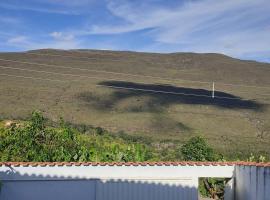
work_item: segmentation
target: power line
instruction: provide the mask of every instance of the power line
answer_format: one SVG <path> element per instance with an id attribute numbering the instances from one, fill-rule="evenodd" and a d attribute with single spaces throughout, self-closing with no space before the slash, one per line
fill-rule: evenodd
<path id="1" fill-rule="evenodd" d="M 170 79 L 162 77 L 153 76 L 145 75 L 132 74 L 128 73 L 114 72 L 102 70 L 94 70 L 82 68 L 76 68 L 65 66 L 56 65 L 48 64 L 44 64 L 32 62 L 21 61 L 6 59 L 1 59 L 0 57 L 0 60 L 9 62 L 13 62 L 36 65 L 63 68 L 75 70 L 81 70 L 94 72 L 101 73 L 106 73 L 110 74 L 123 75 L 136 77 L 151 78 L 169 81 L 170 82 L 176 82 L 174 81 L 181 82 L 191 82 L 205 84 L 209 84 L 213 82 L 202 81 L 198 81 L 182 79 Z M 270 89 L 270 87 L 266 86 L 257 86 L 251 85 L 237 84 L 233 84 L 220 82 L 216 82 L 216 84 L 220 85 L 229 86 L 247 87 L 251 88 L 255 88 Z M 47 54 L 29 53 L 29 52 L 26 54 L 43 55 L 53 56 L 62 57 L 72 57 L 76 58 L 77 57 L 71 56 L 65 56 L 59 55 Z M 190 73 L 188 72 L 182 72 L 185 73 Z"/>
<path id="2" fill-rule="evenodd" d="M 190 96 L 205 97 L 212 97 L 208 95 L 201 95 L 193 94 L 183 93 L 175 92 L 163 91 L 159 90 L 145 89 L 136 88 L 128 87 L 112 86 L 105 85 L 99 84 L 97 86 L 112 88 L 117 89 L 121 89 L 130 90 L 139 91 L 148 92 L 157 93 L 170 94 L 179 95 Z"/>
<path id="3" fill-rule="evenodd" d="M 148 78 L 152 78 L 156 79 L 165 80 L 171 82 L 176 82 L 174 81 L 181 82 L 191 82 L 205 84 L 209 84 L 210 82 L 199 81 L 195 81 L 182 79 L 169 79 L 162 77 L 153 76 L 147 75 L 129 74 L 130 73 L 115 72 L 100 70 L 96 70 L 81 68 L 77 68 L 65 66 L 48 64 L 37 63 L 33 62 L 19 61 L 15 60 L 3 59 L 0 58 L 0 60 L 8 62 L 12 62 L 24 64 L 29 64 L 34 65 L 45 66 L 61 68 L 68 69 L 85 71 L 101 73 L 113 74 L 117 75 L 121 75 L 137 77 Z"/>
<path id="4" fill-rule="evenodd" d="M 246 94 L 252 94 L 250 93 L 261 96 L 267 96 L 265 97 L 270 96 L 270 94 L 261 94 L 255 93 L 244 91 L 238 91 L 230 90 L 232 91 L 228 90 L 222 90 L 222 92 L 232 93 L 236 93 L 237 95 L 237 93 Z"/>
<path id="5" fill-rule="evenodd" d="M 92 79 L 101 80 L 103 79 L 107 81 L 107 80 L 112 81 L 117 81 L 126 82 L 130 80 L 118 79 L 114 79 L 103 77 L 88 76 L 84 75 L 71 74 L 65 73 L 52 72 L 40 70 L 25 69 L 12 67 L 4 66 L 0 65 L 0 68 L 2 68 L 16 70 L 26 71 L 40 73 L 52 74 L 64 76 L 70 76 L 84 78 Z M 136 82 L 136 83 L 143 84 L 149 84 L 149 82 L 137 81 Z"/>
<path id="6" fill-rule="evenodd" d="M 34 77 L 32 78 L 34 79 L 43 80 L 54 81 L 63 82 L 67 82 L 69 81 L 50 79 L 44 78 L 46 79 Z M 31 78 L 33 77 L 28 77 L 22 76 L 13 75 L 3 74 L 4 75 L 20 77 L 27 78 Z M 169 92 L 165 91 L 166 93 L 171 94 L 181 94 L 185 95 L 185 93 L 181 93 Z M 107 87 L 114 88 L 123 89 L 124 87 L 111 86 L 107 86 Z M 221 98 L 228 99 L 242 99 L 240 98 L 235 98 L 227 97 L 223 97 Z M 25 69 L 21 69 L 23 70 L 39 72 L 43 72 L 44 71 L 31 70 Z M 5 68 L 18 69 L 16 68 L 6 67 L 0 66 L 0 68 Z M 196 95 L 198 96 L 207 97 L 205 96 L 210 97 L 207 95 Z M 98 84 L 95 86 L 101 86 L 105 87 L 105 85 Z M 137 88 L 132 88 L 130 89 L 134 90 Z M 53 72 L 45 72 L 48 73 L 55 73 Z M 218 98 L 221 96 L 214 96 Z M 67 74 L 60 74 L 62 75 L 66 75 Z M 67 75 L 72 75 L 73 74 L 69 74 Z M 72 80 L 75 81 L 79 81 L 77 80 Z M 61 73 L 56 73 L 59 74 Z"/>
<path id="7" fill-rule="evenodd" d="M 0 65 L 0 68 L 16 70 L 27 71 L 40 73 L 55 74 L 55 75 L 68 76 L 78 77 L 85 78 L 94 79 L 98 80 L 103 79 L 113 81 L 126 81 L 128 80 L 118 79 L 113 79 L 102 77 L 96 77 L 92 76 L 80 75 L 64 73 L 52 72 L 40 70 L 36 70 L 21 68 L 12 67 L 4 66 Z M 136 83 L 146 84 L 150 84 L 148 82 L 136 81 Z M 270 94 L 258 94 L 261 96 L 270 96 Z M 245 92 L 238 92 L 240 93 L 249 94 L 251 93 Z M 232 92 L 230 91 L 223 91 L 226 92 Z"/>
<path id="8" fill-rule="evenodd" d="M 16 70 L 27 71 L 32 72 L 43 73 L 59 75 L 64 76 L 69 76 L 85 78 L 92 79 L 101 80 L 101 79 L 113 81 L 121 81 L 125 82 L 128 80 L 118 79 L 113 79 L 102 77 L 89 76 L 83 75 L 71 74 L 65 73 L 51 72 L 47 71 L 39 70 L 26 69 L 18 68 L 3 66 L 0 65 L 0 68 L 2 68 Z M 145 84 L 149 84 L 146 82 L 136 82 L 138 83 Z"/>
<path id="9" fill-rule="evenodd" d="M 140 91 L 156 93 L 167 94 L 181 95 L 186 96 L 192 96 L 199 97 L 212 98 L 212 96 L 210 95 L 201 95 L 189 93 L 184 93 L 176 92 L 164 91 L 160 90 L 144 89 L 128 87 L 122 87 L 105 85 L 99 84 L 95 84 L 95 86 L 111 88 L 120 89 L 131 90 L 136 91 Z M 53 81 L 62 82 L 70 82 L 68 81 L 59 80 L 44 78 L 30 77 L 17 75 L 5 74 L 0 74 L 0 75 L 4 76 L 8 76 L 13 77 L 30 79 L 37 80 Z M 245 101 L 249 101 L 254 100 L 256 99 L 245 99 L 229 97 L 215 96 L 215 98 L 220 99 L 238 100 Z M 71 80 L 74 81 L 79 81 L 77 80 Z"/>
<path id="10" fill-rule="evenodd" d="M 39 80 L 50 81 L 61 82 L 65 82 L 65 83 L 70 81 L 59 80 L 44 78 L 32 77 L 28 77 L 19 75 L 5 74 L 0 74 L 0 76 L 7 76 L 12 77 L 23 78 L 28 79 Z"/>
<path id="11" fill-rule="evenodd" d="M 43 53 L 39 53 L 25 52 L 25 54 L 35 55 L 44 56 L 61 57 L 65 58 L 69 58 L 76 59 L 76 62 L 87 63 L 89 63 L 89 61 L 81 60 L 77 60 L 80 59 L 86 59 L 91 61 L 95 60 L 96 61 L 101 60 L 97 58 L 84 57 L 80 56 L 79 57 L 73 56 L 63 55 Z M 177 71 L 181 71 L 182 73 L 191 74 L 196 74 L 194 73 L 198 74 L 200 72 L 189 72 L 192 70 L 197 70 L 195 69 L 182 69 Z M 130 61 L 117 59 L 111 59 L 111 57 L 109 61 L 113 61 L 117 62 L 121 61 L 121 62 L 125 61 L 123 62 L 133 63 L 131 62 L 135 63 L 134 61 Z M 147 67 L 149 68 L 153 68 L 155 67 L 149 66 Z"/>
<path id="12" fill-rule="evenodd" d="M 17 68 L 5 66 L 0 66 L 0 68 L 3 68 L 15 70 L 27 71 L 40 73 L 55 74 L 55 75 L 68 76 L 79 77 L 93 79 L 99 80 L 102 79 L 113 81 L 126 81 L 128 80 L 118 79 L 110 79 L 103 77 L 99 77 L 89 76 L 81 75 L 71 74 L 63 73 L 51 72 L 40 70 L 35 70 L 27 69 Z M 150 83 L 144 82 L 136 82 L 139 83 L 144 84 L 148 84 Z M 230 97 L 221 97 L 225 99 L 233 99 Z M 268 96 L 267 94 L 265 95 L 260 94 L 260 96 Z M 248 93 L 246 92 L 239 92 L 242 93 Z M 232 98 L 235 99 L 241 99 L 239 98 Z M 220 97 L 218 96 L 214 96 L 218 98 Z"/>
<path id="13" fill-rule="evenodd" d="M 177 95 L 190 96 L 201 97 L 214 98 L 210 95 L 200 95 L 189 93 L 172 92 L 168 91 L 155 90 L 149 89 L 144 89 L 128 87 L 112 86 L 110 86 L 98 84 L 97 86 L 113 88 L 118 89 L 132 90 L 136 91 L 151 92 L 155 93 L 172 94 Z M 222 99 L 239 100 L 244 100 L 240 98 L 227 97 L 215 96 L 215 98 Z M 246 100 L 244 101 L 248 101 L 250 100 Z"/>
<path id="14" fill-rule="evenodd" d="M 249 85 L 237 84 L 223 83 L 221 82 L 217 84 L 222 85 L 232 86 L 247 87 L 262 88 L 270 88 L 270 87 L 266 86 L 257 86 Z M 28 52 L 26 53 L 37 55 L 55 56 L 60 57 L 65 57 L 76 58 L 76 59 L 79 57 L 72 56 L 61 55 L 53 54 L 48 54 L 40 53 L 42 54 L 38 53 L 32 53 Z M 80 57 L 81 58 L 96 59 L 94 58 L 84 57 Z M 210 82 L 203 82 L 206 83 L 212 83 Z M 156 77 L 159 78 L 161 77 Z M 178 71 L 180 71 L 179 69 Z M 188 71 L 187 73 L 189 73 Z M 176 78 L 175 80 L 177 80 Z M 201 83 L 203 83 L 202 81 Z"/>

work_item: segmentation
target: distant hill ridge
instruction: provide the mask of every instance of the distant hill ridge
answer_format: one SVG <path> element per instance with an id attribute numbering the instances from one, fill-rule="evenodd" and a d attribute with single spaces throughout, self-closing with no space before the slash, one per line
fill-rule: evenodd
<path id="1" fill-rule="evenodd" d="M 252 152 L 270 152 L 270 64 L 236 59 L 222 54 L 210 53 L 170 53 L 166 54 L 123 51 L 91 50 L 69 50 L 42 49 L 23 52 L 0 53 L 0 118 L 8 119 L 26 118 L 35 109 L 41 110 L 47 118 L 55 122 L 62 116 L 65 120 L 75 124 L 82 124 L 105 128 L 115 133 L 122 132 L 132 135 L 152 138 L 156 141 L 168 141 L 171 146 L 175 140 L 183 142 L 195 135 L 201 134 L 206 137 L 211 145 L 220 152 L 231 155 L 236 153 L 248 155 Z M 212 98 L 213 81 L 216 98 Z"/>

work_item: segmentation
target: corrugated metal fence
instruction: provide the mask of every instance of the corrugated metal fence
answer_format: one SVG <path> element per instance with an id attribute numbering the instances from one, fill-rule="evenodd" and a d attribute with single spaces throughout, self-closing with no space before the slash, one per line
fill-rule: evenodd
<path id="1" fill-rule="evenodd" d="M 83 200 L 187 200 L 198 200 L 198 193 L 195 187 L 192 179 L 174 180 L 161 180 L 155 179 L 157 180 L 51 180 L 5 181 L 0 196 L 2 200 L 49 200 L 76 200 L 74 199 Z"/>

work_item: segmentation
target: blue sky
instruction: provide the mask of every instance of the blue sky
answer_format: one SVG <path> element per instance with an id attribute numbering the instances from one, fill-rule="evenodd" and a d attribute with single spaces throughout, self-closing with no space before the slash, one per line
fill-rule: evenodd
<path id="1" fill-rule="evenodd" d="M 264 0 L 140 0 L 0 0 L 0 51 L 19 51 L 42 48 L 73 49 L 79 49 L 83 48 L 94 49 L 123 50 L 154 52 L 216 52 L 239 58 L 270 62 L 270 0 Z"/>

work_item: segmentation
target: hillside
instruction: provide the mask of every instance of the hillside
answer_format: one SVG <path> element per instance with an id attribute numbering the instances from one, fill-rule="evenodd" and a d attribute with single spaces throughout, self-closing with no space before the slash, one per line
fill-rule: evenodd
<path id="1" fill-rule="evenodd" d="M 170 140 L 185 141 L 192 136 L 199 134 L 204 135 L 217 150 L 228 155 L 247 155 L 251 152 L 258 152 L 265 151 L 270 153 L 270 111 L 269 107 L 270 99 L 270 64 L 239 60 L 218 54 L 206 54 L 184 53 L 162 54 L 126 52 L 87 50 L 72 50 L 68 51 L 45 49 L 19 53 L 0 53 L 0 117 L 4 119 L 19 119 L 27 117 L 35 109 L 41 110 L 51 121 L 57 121 L 61 115 L 66 120 L 75 124 L 82 124 L 105 128 L 116 133 L 122 131 L 135 136 L 147 136 L 156 141 Z M 215 82 L 215 94 L 217 98 L 211 98 L 212 82 Z"/>

